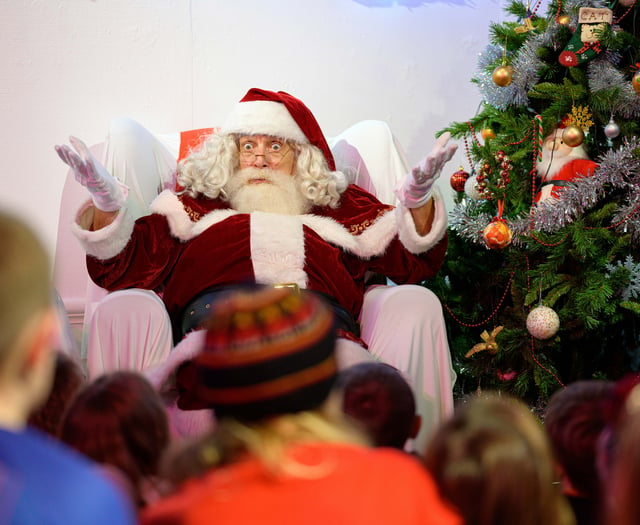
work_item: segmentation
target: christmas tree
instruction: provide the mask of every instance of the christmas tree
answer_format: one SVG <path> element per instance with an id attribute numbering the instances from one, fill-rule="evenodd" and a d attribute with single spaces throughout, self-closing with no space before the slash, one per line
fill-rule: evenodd
<path id="1" fill-rule="evenodd" d="M 616 379 L 640 368 L 640 58 L 638 0 L 599 1 L 561 0 L 551 2 L 542 14 L 539 6 L 513 1 L 505 9 L 507 21 L 490 25 L 490 45 L 479 54 L 478 70 L 473 78 L 483 98 L 477 114 L 465 122 L 453 122 L 445 129 L 464 144 L 468 165 L 449 176 L 456 204 L 450 214 L 448 259 L 438 277 L 424 283 L 438 294 L 445 308 L 459 396 L 481 388 L 507 391 L 538 405 L 557 389 L 577 379 L 598 378 Z"/>

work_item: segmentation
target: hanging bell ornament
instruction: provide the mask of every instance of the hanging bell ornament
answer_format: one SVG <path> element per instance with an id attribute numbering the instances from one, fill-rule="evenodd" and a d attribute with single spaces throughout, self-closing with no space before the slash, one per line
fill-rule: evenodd
<path id="1" fill-rule="evenodd" d="M 604 128 L 604 132 L 606 137 L 610 139 L 617 138 L 620 133 L 620 128 L 616 122 L 615 122 L 612 117 L 609 122 Z"/>
<path id="2" fill-rule="evenodd" d="M 459 192 L 463 192 L 465 189 L 465 183 L 469 177 L 469 173 L 465 171 L 460 166 L 460 169 L 452 174 L 450 181 L 451 186 L 455 191 Z"/>
<path id="3" fill-rule="evenodd" d="M 557 18 L 558 25 L 559 24 L 564 26 L 568 26 L 570 24 L 571 20 L 570 16 L 566 15 L 562 15 Z"/>
<path id="4" fill-rule="evenodd" d="M 634 89 L 637 93 L 640 93 L 640 70 L 636 72 L 632 78 L 632 85 Z"/>
<path id="5" fill-rule="evenodd" d="M 584 132 L 580 127 L 574 125 L 570 125 L 565 128 L 562 134 L 562 140 L 567 146 L 574 147 L 580 146 L 583 142 L 585 137 Z"/>
<path id="6" fill-rule="evenodd" d="M 512 66 L 508 65 L 502 65 L 495 68 L 492 74 L 492 79 L 496 85 L 501 87 L 505 87 L 511 84 L 513 80 L 513 70 Z"/>

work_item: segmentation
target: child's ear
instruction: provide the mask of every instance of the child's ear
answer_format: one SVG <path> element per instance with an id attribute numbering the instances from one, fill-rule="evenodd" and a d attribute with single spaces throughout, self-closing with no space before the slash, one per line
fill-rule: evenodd
<path id="1" fill-rule="evenodd" d="M 58 326 L 56 316 L 53 308 L 49 308 L 42 313 L 37 315 L 27 324 L 24 334 L 26 346 L 25 359 L 25 368 L 31 369 L 44 359 L 50 360 L 54 341 L 56 341 Z"/>
<path id="2" fill-rule="evenodd" d="M 422 422 L 422 418 L 420 415 L 416 414 L 414 417 L 413 423 L 411 429 L 410 436 L 408 436 L 412 439 L 416 437 L 419 432 L 421 428 Z"/>

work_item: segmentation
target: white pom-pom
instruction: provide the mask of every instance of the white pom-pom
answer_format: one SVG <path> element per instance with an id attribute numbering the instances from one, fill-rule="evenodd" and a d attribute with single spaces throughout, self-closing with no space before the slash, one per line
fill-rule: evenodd
<path id="1" fill-rule="evenodd" d="M 552 308 L 544 306 L 539 306 L 531 310 L 526 320 L 526 326 L 530 334 L 537 339 L 544 340 L 551 338 L 557 333 L 560 325 L 560 320 L 558 315 Z"/>

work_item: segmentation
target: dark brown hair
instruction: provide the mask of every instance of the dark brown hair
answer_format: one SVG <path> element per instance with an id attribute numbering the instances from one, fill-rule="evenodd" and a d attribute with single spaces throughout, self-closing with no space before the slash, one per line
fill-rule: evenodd
<path id="1" fill-rule="evenodd" d="M 80 363 L 75 359 L 61 351 L 56 351 L 55 366 L 53 386 L 48 398 L 44 404 L 30 415 L 28 423 L 32 426 L 54 437 L 59 437 L 64 416 L 68 407 L 77 393 L 86 382 L 86 376 Z"/>
<path id="2" fill-rule="evenodd" d="M 62 427 L 61 440 L 99 463 L 116 467 L 130 481 L 139 505 L 144 504 L 141 488 L 142 481 L 151 479 L 158 474 L 159 461 L 170 440 L 166 410 L 158 393 L 142 374 L 132 371 L 115 371 L 97 378 L 80 391 L 69 408 Z"/>

